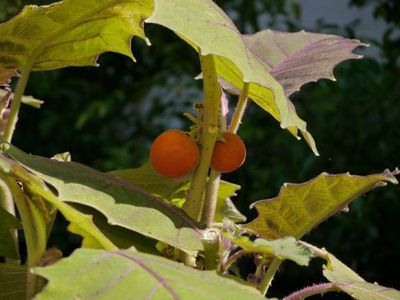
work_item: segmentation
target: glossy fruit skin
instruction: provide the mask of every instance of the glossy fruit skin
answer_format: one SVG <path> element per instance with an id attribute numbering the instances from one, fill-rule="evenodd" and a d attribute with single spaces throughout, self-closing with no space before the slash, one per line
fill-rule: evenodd
<path id="1" fill-rule="evenodd" d="M 183 131 L 176 129 L 170 129 L 159 135 L 154 141 L 150 150 L 150 162 L 155 171 L 166 177 L 173 178 L 178 178 L 188 174 L 196 167 L 199 161 L 200 155 L 199 147 L 190 136 L 186 135 Z"/>
<path id="2" fill-rule="evenodd" d="M 221 173 L 229 173 L 236 170 L 242 165 L 245 160 L 246 156 L 246 148 L 241 138 L 237 135 L 229 132 L 225 132 L 224 135 L 225 142 L 223 141 L 217 141 L 214 148 L 213 153 L 211 164 L 211 168 Z"/>

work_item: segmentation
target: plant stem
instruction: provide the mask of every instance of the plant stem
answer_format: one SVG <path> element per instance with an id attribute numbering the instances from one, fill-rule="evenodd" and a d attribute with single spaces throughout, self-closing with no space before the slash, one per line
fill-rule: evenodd
<path id="1" fill-rule="evenodd" d="M 218 124 L 220 101 L 222 93 L 217 77 L 213 55 L 204 56 L 200 55 L 200 60 L 203 74 L 204 90 L 204 117 L 201 135 L 201 152 L 199 165 L 194 172 L 188 194 L 187 200 L 184 207 L 189 216 L 198 221 L 205 200 L 207 203 L 207 199 L 203 200 L 203 196 L 205 188 L 214 146 L 218 136 L 219 131 Z"/>
<path id="2" fill-rule="evenodd" d="M 259 288 L 263 296 L 264 295 L 265 296 L 271 284 L 275 274 L 277 272 L 280 265 L 281 264 L 281 260 L 277 258 L 274 258 L 267 271 L 260 285 L 260 288 Z"/>
<path id="3" fill-rule="evenodd" d="M 249 85 L 248 83 L 244 83 L 243 89 L 238 101 L 238 103 L 235 109 L 229 128 L 229 132 L 234 133 L 236 133 L 241 123 L 248 101 Z"/>
<path id="4" fill-rule="evenodd" d="M 285 300 L 302 300 L 308 297 L 310 297 L 315 295 L 322 294 L 329 292 L 335 292 L 333 291 L 339 292 L 340 290 L 332 283 L 325 283 L 323 284 L 318 284 L 304 288 L 304 289 L 297 291 L 286 297 L 282 299 Z"/>
<path id="5" fill-rule="evenodd" d="M 19 213 L 21 217 L 27 248 L 28 257 L 27 258 L 27 293 L 26 295 L 27 299 L 32 299 L 35 294 L 41 289 L 44 284 L 44 280 L 41 278 L 31 273 L 31 269 L 36 266 L 37 266 L 41 258 L 46 252 L 47 237 L 46 228 L 46 222 L 41 212 L 35 204 L 28 199 L 22 192 L 20 187 L 13 178 L 7 176 L 6 181 L 11 191 Z"/>
<path id="6" fill-rule="evenodd" d="M 15 130 L 16 124 L 18 120 L 18 115 L 21 104 L 21 100 L 25 90 L 29 77 L 32 66 L 32 63 L 25 65 L 22 71 L 20 79 L 19 78 L 14 96 L 12 101 L 10 113 L 8 122 L 5 130 L 4 137 L 4 141 L 11 143 L 12 138 Z"/>
<path id="7" fill-rule="evenodd" d="M 240 250 L 238 251 L 226 260 L 226 261 L 221 267 L 221 271 L 222 273 L 226 272 L 231 265 L 246 253 L 242 250 Z"/>

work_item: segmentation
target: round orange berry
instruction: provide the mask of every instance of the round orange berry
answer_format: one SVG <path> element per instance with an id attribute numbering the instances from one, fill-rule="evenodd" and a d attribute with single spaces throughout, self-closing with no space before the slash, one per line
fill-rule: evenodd
<path id="1" fill-rule="evenodd" d="M 158 136 L 153 143 L 150 150 L 150 162 L 153 168 L 161 175 L 172 178 L 178 178 L 188 174 L 196 167 L 199 161 L 200 154 L 198 146 L 192 138 L 184 133 L 183 131 L 175 129 L 170 129 Z"/>
<path id="2" fill-rule="evenodd" d="M 225 132 L 224 137 L 225 141 L 217 141 L 214 148 L 213 153 L 211 164 L 211 168 L 221 173 L 228 173 L 233 171 L 239 168 L 243 163 L 246 157 L 246 148 L 241 138 L 237 135 L 229 132 Z"/>

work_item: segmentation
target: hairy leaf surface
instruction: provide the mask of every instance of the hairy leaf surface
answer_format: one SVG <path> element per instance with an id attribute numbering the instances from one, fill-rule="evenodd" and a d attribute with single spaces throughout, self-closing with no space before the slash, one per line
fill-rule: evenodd
<path id="1" fill-rule="evenodd" d="M 110 299 L 125 299 L 130 297 L 136 299 L 164 299 L 208 299 L 239 299 L 248 300 L 264 299 L 257 290 L 233 280 L 219 276 L 215 271 L 199 271 L 164 258 L 126 250 L 120 250 L 109 252 L 99 250 L 79 249 L 68 258 L 64 259 L 52 266 L 44 268 L 35 268 L 35 273 L 46 278 L 50 281 L 43 291 L 37 296 L 36 300 L 57 299 L 91 299 L 95 298 Z"/>
<path id="2" fill-rule="evenodd" d="M 352 270 L 330 253 L 328 253 L 326 258 L 328 263 L 324 267 L 323 273 L 326 278 L 341 290 L 356 299 L 371 300 L 391 300 L 400 299 L 400 291 L 390 288 L 381 286 L 376 283 L 371 283 L 367 282 Z"/>
<path id="3" fill-rule="evenodd" d="M 25 299 L 26 289 L 26 275 L 27 271 L 25 266 L 16 265 L 0 263 L 0 299 L 11 300 L 18 300 Z"/>
<path id="4" fill-rule="evenodd" d="M 130 43 L 132 36 L 145 37 L 143 29 L 143 20 L 150 16 L 153 10 L 153 2 L 149 0 L 65 0 L 50 5 L 42 6 L 29 5 L 25 7 L 21 13 L 9 21 L 0 25 L 0 67 L 11 70 L 16 69 L 21 69 L 28 64 L 32 65 L 33 70 L 45 70 L 61 68 L 69 66 L 79 66 L 96 65 L 97 56 L 106 51 L 119 53 L 133 58 L 131 51 Z"/>
<path id="5" fill-rule="evenodd" d="M 348 39 L 335 35 L 311 33 L 303 31 L 293 33 L 281 32 L 270 30 L 264 30 L 252 35 L 245 35 L 244 39 L 251 52 L 257 57 L 267 71 L 268 71 L 280 82 L 288 96 L 299 90 L 301 86 L 309 82 L 313 82 L 323 78 L 335 80 L 333 70 L 336 65 L 346 60 L 353 59 L 357 59 L 362 57 L 352 52 L 355 48 L 366 45 L 357 40 Z"/>
<path id="6" fill-rule="evenodd" d="M 28 155 L 14 147 L 10 145 L 5 151 L 9 156 L 51 186 L 56 197 L 62 201 L 76 203 L 89 206 L 96 209 L 106 216 L 110 225 L 118 225 L 155 239 L 159 240 L 183 250 L 193 251 L 202 250 L 202 232 L 197 228 L 197 224 L 190 219 L 184 212 L 160 199 L 155 197 L 116 177 L 95 170 L 75 162 L 63 162 L 36 156 Z"/>
<path id="7" fill-rule="evenodd" d="M 18 253 L 13 238 L 11 231 L 15 229 L 20 229 L 21 225 L 18 219 L 17 219 L 12 215 L 0 206 L 0 256 L 11 258 L 18 259 Z M 5 194 L 1 190 L 0 193 Z"/>
<path id="8" fill-rule="evenodd" d="M 215 56 L 216 67 L 218 75 L 240 92 L 243 88 L 245 83 L 249 83 L 249 96 L 262 108 L 280 122 L 282 128 L 288 128 L 293 135 L 297 136 L 297 131 L 300 130 L 315 153 L 317 153 L 313 139 L 306 129 L 306 123 L 298 117 L 293 105 L 285 95 L 281 85 L 263 66 L 250 50 L 246 44 L 243 37 L 228 16 L 211 0 L 177 0 L 171 1 L 155 0 L 155 7 L 154 14 L 146 22 L 159 24 L 174 31 L 202 55 L 211 54 Z"/>
<path id="9" fill-rule="evenodd" d="M 387 181 L 396 184 L 398 183 L 394 175 L 398 174 L 398 169 L 393 173 L 387 170 L 380 174 L 375 174 L 367 176 L 355 176 L 348 174 L 330 175 L 326 173 L 321 174 L 315 178 L 303 184 L 291 184 L 285 183 L 277 197 L 271 199 L 258 201 L 251 206 L 256 208 L 258 212 L 258 217 L 251 222 L 241 227 L 253 230 L 264 238 L 269 239 L 277 239 L 286 236 L 292 236 L 298 239 L 329 217 L 342 210 L 351 202 L 375 187 L 385 185 Z"/>

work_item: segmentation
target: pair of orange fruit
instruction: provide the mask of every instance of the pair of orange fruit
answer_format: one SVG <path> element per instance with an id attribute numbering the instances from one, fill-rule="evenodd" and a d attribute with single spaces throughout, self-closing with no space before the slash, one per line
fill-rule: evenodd
<path id="1" fill-rule="evenodd" d="M 197 166 L 200 158 L 200 153 L 199 148 L 195 141 L 181 130 L 171 129 L 163 133 L 156 138 L 153 143 L 150 150 L 150 162 L 154 169 L 161 175 L 172 178 L 178 178 L 188 174 Z M 246 148 L 241 138 L 236 134 L 224 132 L 224 141 L 217 141 L 214 148 L 210 168 L 222 173 L 228 173 L 234 171 L 242 165 L 246 156 Z"/>

